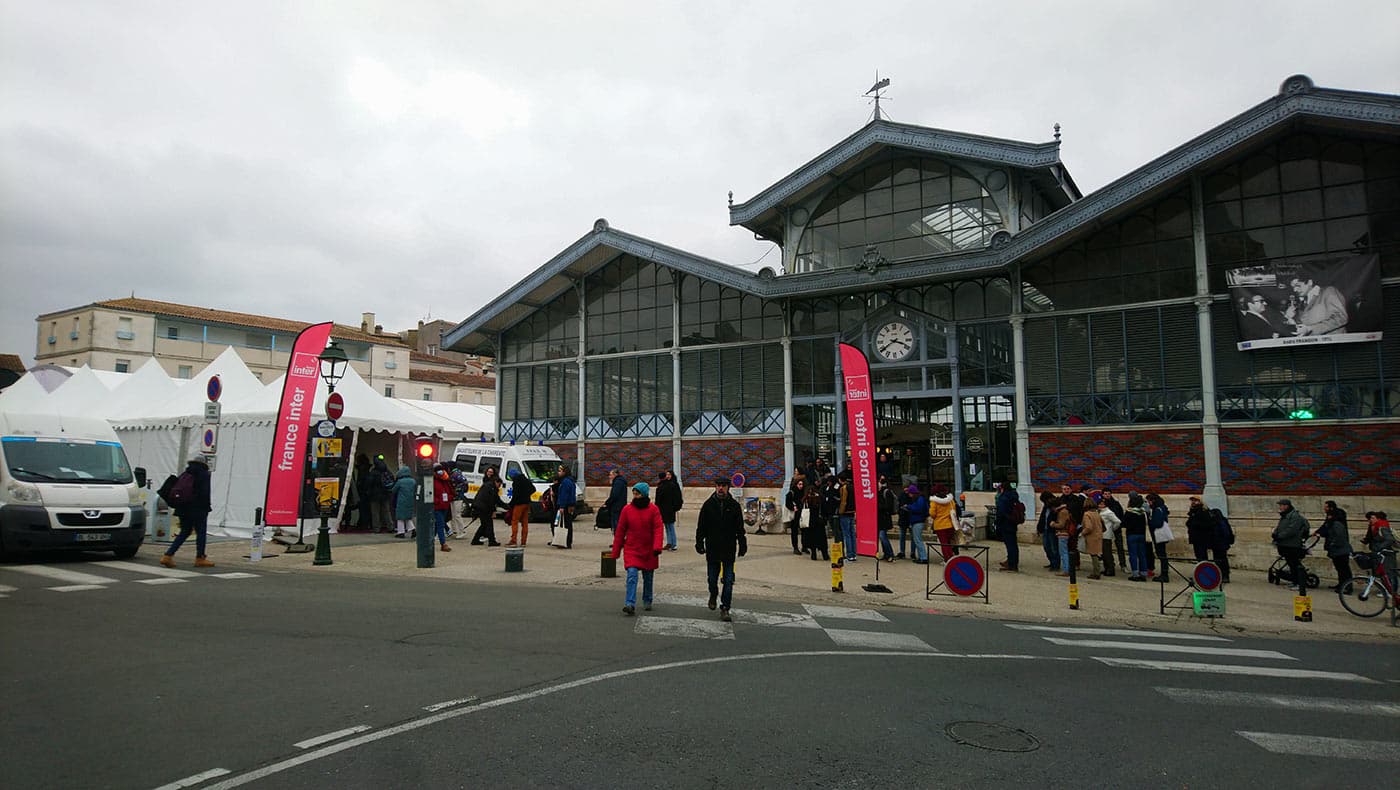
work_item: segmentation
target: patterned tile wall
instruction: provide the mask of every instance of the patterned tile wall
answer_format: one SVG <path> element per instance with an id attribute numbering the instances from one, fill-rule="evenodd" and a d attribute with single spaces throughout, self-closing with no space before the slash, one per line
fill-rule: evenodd
<path id="1" fill-rule="evenodd" d="M 1099 487 L 1109 486 L 1116 490 L 1157 491 L 1164 494 L 1198 492 L 1203 488 L 1205 479 L 1201 430 L 1168 429 L 1141 431 L 1031 433 L 1030 437 L 1031 471 L 1036 490 L 1057 490 L 1063 482 L 1076 487 L 1087 482 Z"/>
<path id="2" fill-rule="evenodd" d="M 746 486 L 779 487 L 784 483 L 784 444 L 781 438 L 727 438 L 723 439 L 688 439 L 683 441 L 681 450 L 682 468 L 679 473 L 685 486 L 702 486 L 719 476 L 730 477 L 736 472 L 742 472 L 746 478 Z"/>
<path id="3" fill-rule="evenodd" d="M 613 468 L 621 468 L 629 483 L 642 481 L 654 483 L 662 470 L 672 468 L 673 460 L 671 439 L 664 440 L 597 443 L 587 443 L 585 452 L 586 470 L 585 482 L 587 486 L 608 486 L 608 472 Z"/>
<path id="4" fill-rule="evenodd" d="M 1221 428 L 1222 477 L 1226 491 L 1231 494 L 1394 495 L 1400 480 L 1400 425 L 1391 423 L 1373 424 L 1311 425 L 1301 423 L 1277 427 Z"/>
<path id="5" fill-rule="evenodd" d="M 566 442 L 548 445 L 573 472 L 577 475 L 577 445 L 572 442 Z"/>

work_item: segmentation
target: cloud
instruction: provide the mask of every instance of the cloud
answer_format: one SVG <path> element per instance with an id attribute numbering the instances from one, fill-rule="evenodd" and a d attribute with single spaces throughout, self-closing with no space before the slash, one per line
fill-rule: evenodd
<path id="1" fill-rule="evenodd" d="M 346 93 L 349 99 L 379 124 L 444 125 L 452 128 L 439 130 L 450 134 L 461 133 L 481 141 L 528 126 L 531 118 L 531 105 L 524 95 L 497 83 L 480 74 L 460 69 L 433 69 L 415 77 L 397 72 L 386 63 L 367 57 L 356 57 L 346 75 Z"/>

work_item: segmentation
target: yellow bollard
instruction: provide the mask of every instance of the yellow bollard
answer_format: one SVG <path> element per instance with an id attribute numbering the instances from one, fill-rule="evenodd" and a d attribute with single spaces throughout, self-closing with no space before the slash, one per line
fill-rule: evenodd
<path id="1" fill-rule="evenodd" d="M 844 592 L 843 571 L 844 562 L 843 557 L 843 541 L 834 539 L 831 543 L 830 553 L 831 559 L 831 588 L 833 592 Z"/>

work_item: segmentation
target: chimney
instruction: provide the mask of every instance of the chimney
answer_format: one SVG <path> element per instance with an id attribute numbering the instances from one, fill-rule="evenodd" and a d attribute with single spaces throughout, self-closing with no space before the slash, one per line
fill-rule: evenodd
<path id="1" fill-rule="evenodd" d="M 369 333 L 373 325 L 374 327 L 375 315 L 373 312 L 364 312 L 362 315 L 361 331 L 365 333 Z"/>

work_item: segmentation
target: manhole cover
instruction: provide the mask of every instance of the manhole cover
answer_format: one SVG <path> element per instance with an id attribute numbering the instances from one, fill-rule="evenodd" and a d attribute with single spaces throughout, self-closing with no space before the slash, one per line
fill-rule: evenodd
<path id="1" fill-rule="evenodd" d="M 1004 752 L 1030 752 L 1039 748 L 1040 742 L 1032 735 L 1024 731 L 993 723 L 972 721 L 960 721 L 946 725 L 945 734 L 956 743 L 983 749 Z"/>

